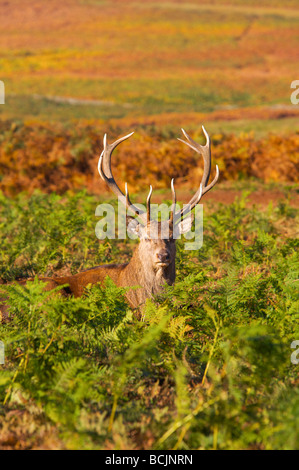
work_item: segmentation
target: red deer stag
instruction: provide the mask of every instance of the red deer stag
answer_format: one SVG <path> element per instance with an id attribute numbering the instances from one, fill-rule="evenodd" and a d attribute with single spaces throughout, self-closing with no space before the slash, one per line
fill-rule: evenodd
<path id="1" fill-rule="evenodd" d="M 137 235 L 140 241 L 134 251 L 129 263 L 121 264 L 102 265 L 82 272 L 75 275 L 57 278 L 39 278 L 47 283 L 47 290 L 65 284 L 70 286 L 62 290 L 65 295 L 72 294 L 77 298 L 82 295 L 87 285 L 102 282 L 108 276 L 120 287 L 140 286 L 139 288 L 129 290 L 126 295 L 131 307 L 136 308 L 143 304 L 147 298 L 160 292 L 165 284 L 172 285 L 175 280 L 175 261 L 176 249 L 175 242 L 178 234 L 185 233 L 191 229 L 191 217 L 182 219 L 187 214 L 198 204 L 202 196 L 210 190 L 217 182 L 219 175 L 218 165 L 216 168 L 216 175 L 213 181 L 208 185 L 211 169 L 211 160 L 210 139 L 203 126 L 203 131 L 206 137 L 206 142 L 204 146 L 198 144 L 182 129 L 186 140 L 179 140 L 190 147 L 202 156 L 204 161 L 204 170 L 200 186 L 187 205 L 181 210 L 176 213 L 176 195 L 174 187 L 174 180 L 171 180 L 172 202 L 169 220 L 159 222 L 151 219 L 151 207 L 150 203 L 152 191 L 151 186 L 147 200 L 147 210 L 143 212 L 131 203 L 126 184 L 125 185 L 125 194 L 121 191 L 113 176 L 111 168 L 111 157 L 114 150 L 119 144 L 130 137 L 133 133 L 121 138 L 109 145 L 104 135 L 104 149 L 99 159 L 98 170 L 101 177 L 113 192 L 125 206 L 129 210 L 134 214 L 135 218 L 127 216 L 128 230 Z"/>

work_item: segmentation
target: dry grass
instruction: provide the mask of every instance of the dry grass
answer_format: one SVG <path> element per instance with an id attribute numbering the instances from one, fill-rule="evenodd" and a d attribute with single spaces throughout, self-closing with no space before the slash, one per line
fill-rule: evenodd
<path id="1" fill-rule="evenodd" d="M 267 2 L 262 7 L 256 2 L 206 2 L 200 5 L 195 2 L 147 2 L 142 4 L 135 1 L 88 1 L 68 0 L 62 3 L 56 0 L 46 3 L 36 0 L 26 4 L 17 0 L 0 3 L 2 13 L 1 46 L 1 78 L 6 84 L 7 106 L 0 109 L 2 116 L 19 118 L 41 114 L 49 119 L 58 116 L 61 120 L 64 112 L 69 116 L 69 110 L 60 103 L 48 109 L 43 101 L 30 105 L 27 100 L 34 95 L 100 100 L 109 104 L 89 109 L 93 117 L 103 118 L 128 116 L 132 117 L 164 113 L 203 112 L 212 111 L 222 106 L 254 107 L 275 104 L 290 105 L 290 82 L 297 78 L 298 62 L 297 54 L 299 17 L 294 2 Z M 74 117 L 80 117 L 80 111 L 74 110 Z M 16 104 L 13 95 L 18 97 Z"/>

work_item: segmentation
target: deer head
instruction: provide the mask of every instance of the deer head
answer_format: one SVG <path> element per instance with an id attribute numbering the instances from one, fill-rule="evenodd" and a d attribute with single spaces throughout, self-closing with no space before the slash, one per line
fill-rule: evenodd
<path id="1" fill-rule="evenodd" d="M 176 195 L 174 187 L 174 178 L 171 182 L 172 200 L 172 204 L 168 220 L 162 221 L 151 220 L 151 205 L 152 185 L 150 188 L 146 204 L 146 211 L 141 210 L 131 203 L 126 182 L 124 194 L 116 183 L 111 170 L 111 157 L 114 150 L 120 143 L 132 136 L 133 132 L 128 135 L 121 138 L 111 144 L 107 144 L 107 137 L 105 133 L 103 144 L 104 147 L 98 163 L 98 170 L 101 177 L 113 192 L 125 206 L 127 210 L 133 213 L 133 217 L 127 217 L 127 227 L 128 231 L 138 236 L 140 242 L 134 253 L 130 265 L 133 261 L 135 271 L 143 272 L 143 276 L 150 278 L 158 275 L 169 284 L 173 284 L 175 277 L 175 255 L 176 251 L 175 242 L 179 235 L 185 233 L 191 229 L 192 222 L 191 213 L 192 209 L 198 204 L 202 196 L 210 190 L 217 182 L 219 175 L 218 165 L 216 168 L 216 175 L 213 181 L 208 185 L 211 169 L 211 161 L 210 140 L 206 131 L 203 126 L 203 131 L 206 137 L 206 144 L 203 146 L 198 144 L 182 129 L 184 135 L 187 140 L 179 140 L 190 147 L 202 156 L 204 161 L 204 170 L 201 182 L 196 192 L 187 205 L 181 210 L 176 212 Z"/>

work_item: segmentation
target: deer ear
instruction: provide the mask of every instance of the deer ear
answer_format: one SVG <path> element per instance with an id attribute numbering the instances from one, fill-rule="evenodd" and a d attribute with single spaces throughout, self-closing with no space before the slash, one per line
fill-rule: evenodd
<path id="1" fill-rule="evenodd" d="M 127 232 L 135 236 L 140 236 L 139 231 L 140 225 L 137 220 L 133 217 L 129 216 L 128 215 L 126 219 L 127 227 Z"/>
<path id="2" fill-rule="evenodd" d="M 188 216 L 183 219 L 178 225 L 177 227 L 179 231 L 180 234 L 183 234 L 188 232 L 191 230 L 193 221 L 194 221 L 194 214 L 188 214 Z"/>

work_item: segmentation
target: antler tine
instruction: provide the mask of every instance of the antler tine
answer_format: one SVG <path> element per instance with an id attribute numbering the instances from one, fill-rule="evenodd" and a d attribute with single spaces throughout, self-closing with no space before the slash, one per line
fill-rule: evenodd
<path id="1" fill-rule="evenodd" d="M 103 150 L 100 156 L 98 164 L 98 170 L 101 177 L 106 183 L 108 186 L 127 208 L 131 210 L 135 215 L 139 217 L 145 222 L 146 218 L 146 214 L 131 203 L 128 192 L 127 183 L 125 186 L 125 196 L 118 186 L 113 176 L 111 166 L 111 158 L 113 150 L 122 142 L 132 136 L 134 132 L 133 132 L 121 138 L 120 138 L 111 144 L 107 144 L 107 134 L 104 135 L 103 142 Z"/>
<path id="2" fill-rule="evenodd" d="M 210 176 L 211 168 L 211 159 L 210 140 L 209 136 L 207 132 L 203 125 L 202 128 L 206 138 L 206 144 L 203 146 L 194 141 L 185 131 L 183 128 L 182 131 L 187 140 L 187 142 L 181 139 L 177 139 L 187 145 L 198 153 L 201 154 L 204 160 L 204 172 L 202 178 L 202 183 L 205 189 L 207 185 Z M 204 189 L 203 194 L 206 193 Z"/>
<path id="3" fill-rule="evenodd" d="M 212 182 L 209 185 L 208 182 L 210 177 L 211 169 L 211 158 L 210 139 L 206 129 L 202 126 L 203 131 L 206 138 L 206 144 L 203 146 L 197 143 L 182 129 L 183 134 L 187 140 L 186 141 L 179 138 L 178 140 L 187 145 L 198 153 L 202 155 L 204 162 L 204 170 L 200 186 L 194 195 L 189 202 L 187 207 L 181 210 L 181 217 L 186 213 L 192 210 L 199 202 L 202 196 L 208 192 L 216 183 L 219 177 L 219 169 L 217 164 L 216 167 L 216 175 Z"/>
<path id="4" fill-rule="evenodd" d="M 133 132 L 115 141 L 114 143 L 110 144 L 107 143 L 107 134 L 104 135 L 103 142 L 103 149 L 98 166 L 100 175 L 114 193 L 122 198 L 124 196 L 122 192 L 117 185 L 113 176 L 111 168 L 111 158 L 113 150 L 122 142 L 132 136 L 134 132 Z"/>
<path id="5" fill-rule="evenodd" d="M 127 182 L 125 182 L 125 192 L 126 202 L 126 206 L 127 208 L 130 204 L 129 195 L 128 191 Z"/>
<path id="6" fill-rule="evenodd" d="M 185 207 L 181 210 L 179 220 L 187 213 L 191 211 L 200 201 L 203 194 L 202 184 L 200 184 L 200 186 L 197 192 Z M 195 198 L 196 195 L 196 200 Z"/>
<path id="7" fill-rule="evenodd" d="M 170 220 L 170 224 L 173 224 L 175 212 L 176 200 L 176 194 L 174 186 L 174 178 L 172 178 L 171 182 L 172 200 L 171 212 L 169 222 Z"/>
<path id="8" fill-rule="evenodd" d="M 149 224 L 151 220 L 151 213 L 150 204 L 152 192 L 152 187 L 150 184 L 150 188 L 149 193 L 147 199 L 147 224 Z"/>

